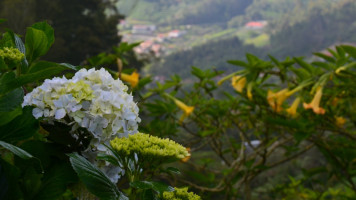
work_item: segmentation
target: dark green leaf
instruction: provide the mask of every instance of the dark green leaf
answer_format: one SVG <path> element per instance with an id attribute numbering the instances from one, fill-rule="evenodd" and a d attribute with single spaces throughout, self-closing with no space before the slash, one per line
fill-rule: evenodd
<path id="1" fill-rule="evenodd" d="M 4 112 L 8 112 L 12 111 L 18 107 L 22 105 L 21 104 L 23 101 L 24 93 L 21 87 L 16 89 L 2 96 L 0 96 L 0 113 Z"/>
<path id="2" fill-rule="evenodd" d="M 16 47 L 25 55 L 26 55 L 26 49 L 24 44 L 21 39 L 22 38 L 20 38 L 15 34 L 14 33 L 14 38 Z M 21 71 L 22 73 L 26 73 L 28 69 L 28 62 L 25 56 L 21 62 Z"/>
<path id="3" fill-rule="evenodd" d="M 203 130 L 205 131 L 200 131 L 198 134 L 203 137 L 205 137 L 213 134 L 217 131 L 215 130 Z"/>
<path id="4" fill-rule="evenodd" d="M 15 83 L 16 86 L 18 85 L 16 82 L 16 76 L 14 72 L 6 72 L 0 79 L 0 95 L 3 94 L 4 94 L 12 89 L 18 88 L 12 85 L 13 84 Z"/>
<path id="5" fill-rule="evenodd" d="M 119 164 L 117 160 L 114 156 L 103 154 L 99 154 L 97 157 L 97 159 L 104 160 L 114 165 L 118 166 Z"/>
<path id="6" fill-rule="evenodd" d="M 7 125 L 0 126 L 0 140 L 1 140 L 12 143 L 18 141 L 26 139 L 30 137 L 36 133 L 39 127 L 38 121 L 32 116 L 32 108 L 30 107 L 27 107 L 23 108 L 23 113 L 12 120 L 11 122 L 6 124 Z"/>
<path id="7" fill-rule="evenodd" d="M 180 170 L 176 168 L 172 167 L 169 167 L 165 170 L 176 174 L 180 174 Z"/>
<path id="8" fill-rule="evenodd" d="M 15 146 L 5 142 L 1 141 L 0 142 L 0 146 L 1 146 L 7 149 L 16 155 L 23 159 L 28 159 L 33 158 L 33 156 L 27 152 L 18 147 Z"/>
<path id="9" fill-rule="evenodd" d="M 3 72 L 8 70 L 8 67 L 5 62 L 3 58 L 1 56 L 0 58 L 0 72 Z"/>
<path id="10" fill-rule="evenodd" d="M 0 96 L 0 126 L 1 126 L 9 122 L 22 113 L 22 111 L 21 104 L 23 100 L 24 94 L 23 90 L 20 88 L 18 88 L 2 96 Z"/>
<path id="11" fill-rule="evenodd" d="M 166 184 L 167 183 L 157 182 L 151 182 L 153 186 L 153 189 L 158 192 L 158 193 L 163 194 L 163 192 L 170 192 L 174 191 L 174 188 L 173 187 Z"/>
<path id="12" fill-rule="evenodd" d="M 314 70 L 312 69 L 314 69 L 313 66 L 306 62 L 301 58 L 294 58 L 294 59 L 302 68 L 306 70 L 310 73 L 313 73 Z"/>
<path id="13" fill-rule="evenodd" d="M 71 164 L 74 170 L 75 170 L 79 177 L 86 186 L 89 191 L 95 195 L 102 199 L 108 200 L 117 199 L 124 199 L 128 200 L 128 198 L 124 196 L 105 174 L 83 157 L 75 153 L 71 153 L 73 154 L 69 154 Z"/>
<path id="14" fill-rule="evenodd" d="M 7 112 L 0 112 L 0 126 L 2 126 L 8 123 L 14 119 L 16 117 L 22 114 L 22 107 L 20 106 L 15 109 L 11 111 Z"/>
<path id="15" fill-rule="evenodd" d="M 144 190 L 151 189 L 152 189 L 160 194 L 162 194 L 164 192 L 170 192 L 174 191 L 174 188 L 166 184 L 161 182 L 147 181 L 135 181 L 130 183 L 130 186 L 135 188 Z"/>
<path id="16" fill-rule="evenodd" d="M 73 183 L 77 181 L 77 176 L 69 164 L 63 163 L 62 164 L 56 165 L 50 168 L 50 170 L 44 174 L 44 177 L 42 181 L 42 185 L 39 192 L 37 194 L 34 199 L 48 200 L 57 199 L 66 191 L 67 187 L 68 184 Z"/>
<path id="17" fill-rule="evenodd" d="M 0 199 L 25 199 L 23 197 L 23 193 L 20 187 L 19 181 L 20 177 L 20 170 L 15 166 L 7 162 L 2 159 L 0 159 L 0 171 L 5 173 L 1 173 L 1 176 L 0 174 L 2 180 L 6 179 L 5 182 L 5 186 L 1 185 L 3 187 L 0 187 L 1 192 L 5 193 L 5 197 L 3 198 L 0 195 Z"/>
<path id="18" fill-rule="evenodd" d="M 146 189 L 148 190 L 144 190 L 142 194 L 142 200 L 157 200 L 156 196 L 155 195 L 153 190 L 151 189 Z"/>
<path id="19" fill-rule="evenodd" d="M 343 45 L 340 47 L 342 47 L 344 51 L 350 55 L 352 57 L 356 59 L 356 47 L 347 45 Z"/>
<path id="20" fill-rule="evenodd" d="M 311 75 L 308 71 L 303 68 L 299 68 L 297 69 L 292 67 L 292 68 L 289 69 L 294 72 L 300 80 L 304 80 L 308 79 Z"/>
<path id="21" fill-rule="evenodd" d="M 66 63 L 61 63 L 58 65 L 62 66 L 67 67 L 65 68 L 71 69 L 76 71 L 80 69 L 79 68 L 78 66 L 74 66 L 70 64 Z"/>
<path id="22" fill-rule="evenodd" d="M 299 131 L 295 132 L 293 136 L 294 136 L 294 137 L 297 142 L 298 143 L 299 143 L 305 139 L 306 139 L 312 134 L 302 131 Z"/>
<path id="23" fill-rule="evenodd" d="M 152 186 L 151 182 L 145 181 L 133 181 L 135 182 L 131 182 L 130 185 L 132 187 L 138 189 L 146 190 L 147 189 L 152 189 L 153 186 Z"/>

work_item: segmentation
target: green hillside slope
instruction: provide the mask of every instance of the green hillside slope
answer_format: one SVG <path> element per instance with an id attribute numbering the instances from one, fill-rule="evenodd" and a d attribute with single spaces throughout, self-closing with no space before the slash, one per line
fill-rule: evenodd
<path id="1" fill-rule="evenodd" d="M 301 21 L 289 24 L 285 20 L 285 24 L 279 29 L 270 29 L 268 34 L 271 34 L 269 45 L 259 48 L 243 45 L 241 41 L 233 38 L 215 42 L 196 47 L 188 51 L 179 52 L 168 56 L 161 62 L 150 68 L 156 73 L 166 74 L 169 72 L 174 72 L 184 76 L 189 72 L 191 66 L 196 66 L 201 68 L 205 68 L 215 66 L 219 69 L 229 70 L 231 66 L 225 62 L 230 59 L 243 59 L 246 52 L 258 55 L 260 57 L 266 57 L 270 54 L 279 58 L 283 58 L 286 56 L 305 56 L 317 51 L 320 51 L 334 44 L 343 43 L 356 42 L 356 2 L 352 0 L 347 0 L 343 1 L 339 1 L 337 5 L 331 8 L 315 7 L 303 16 Z"/>

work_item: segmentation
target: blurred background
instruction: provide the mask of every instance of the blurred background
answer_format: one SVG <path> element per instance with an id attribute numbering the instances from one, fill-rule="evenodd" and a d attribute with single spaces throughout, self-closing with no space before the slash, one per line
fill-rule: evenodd
<path id="1" fill-rule="evenodd" d="M 113 46 L 117 46 L 121 42 L 141 42 L 130 56 L 130 66 L 140 70 L 148 75 L 154 75 L 155 79 L 163 81 L 173 74 L 177 74 L 185 78 L 190 74 L 191 66 L 205 69 L 214 67 L 219 70 L 231 71 L 233 67 L 225 61 L 233 59 L 244 59 L 246 52 L 251 53 L 261 58 L 266 58 L 270 54 L 279 59 L 283 59 L 287 56 L 307 56 L 314 52 L 321 51 L 341 43 L 356 43 L 356 2 L 352 0 L 88 0 L 84 1 L 76 0 L 63 0 L 59 1 L 43 0 L 0 0 L 0 18 L 8 19 L 7 23 L 2 24 L 2 28 L 7 27 L 18 33 L 24 34 L 26 27 L 38 21 L 47 20 L 55 29 L 55 43 L 45 59 L 58 62 L 68 62 L 76 65 L 85 64 L 85 60 L 101 52 L 109 52 Z"/>

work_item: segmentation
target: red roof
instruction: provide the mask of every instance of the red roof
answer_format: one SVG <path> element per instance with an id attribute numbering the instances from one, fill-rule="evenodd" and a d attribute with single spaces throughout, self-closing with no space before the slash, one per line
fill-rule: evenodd
<path id="1" fill-rule="evenodd" d="M 249 22 L 244 26 L 249 27 L 262 27 L 265 25 L 260 22 L 252 21 L 250 22 Z"/>

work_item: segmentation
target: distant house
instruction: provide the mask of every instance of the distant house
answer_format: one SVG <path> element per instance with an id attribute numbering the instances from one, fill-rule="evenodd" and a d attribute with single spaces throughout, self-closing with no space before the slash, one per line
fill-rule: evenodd
<path id="1" fill-rule="evenodd" d="M 175 30 L 173 30 L 169 32 L 168 35 L 169 38 L 176 38 L 180 37 L 186 33 L 185 31 Z"/>
<path id="2" fill-rule="evenodd" d="M 143 42 L 138 46 L 134 48 L 134 50 L 137 54 L 148 54 L 153 52 L 155 56 L 159 57 L 160 56 L 164 53 L 164 49 L 160 44 L 156 44 L 154 41 L 148 40 Z"/>
<path id="3" fill-rule="evenodd" d="M 268 24 L 267 21 L 251 21 L 247 23 L 246 23 L 244 27 L 247 29 L 261 29 L 263 28 Z"/>
<path id="4" fill-rule="evenodd" d="M 156 31 L 156 26 L 154 25 L 134 25 L 132 28 L 132 34 L 136 34 L 151 35 Z"/>

